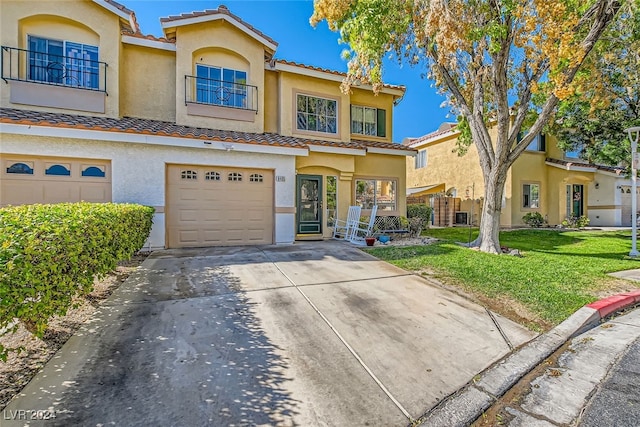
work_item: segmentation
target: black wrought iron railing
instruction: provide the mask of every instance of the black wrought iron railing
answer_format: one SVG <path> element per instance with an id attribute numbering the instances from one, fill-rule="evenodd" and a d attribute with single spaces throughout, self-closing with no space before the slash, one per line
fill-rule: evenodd
<path id="1" fill-rule="evenodd" d="M 192 103 L 219 106 L 255 111 L 257 112 L 258 100 L 258 89 L 256 86 L 195 76 L 185 75 L 185 103 Z"/>
<path id="2" fill-rule="evenodd" d="M 1 77 L 6 82 L 10 80 L 25 81 L 49 85 L 64 86 L 96 91 L 106 92 L 107 76 L 107 63 L 91 59 L 87 54 L 79 54 L 75 56 L 66 56 L 49 53 L 2 46 L 1 67 Z"/>

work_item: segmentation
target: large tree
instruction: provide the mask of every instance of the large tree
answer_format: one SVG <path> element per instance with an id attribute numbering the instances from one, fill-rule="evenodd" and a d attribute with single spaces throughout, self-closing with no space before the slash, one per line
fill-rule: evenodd
<path id="1" fill-rule="evenodd" d="M 351 48 L 344 54 L 349 60 L 349 73 L 342 86 L 345 91 L 358 82 L 370 82 L 376 90 L 382 82 L 383 61 L 390 53 L 413 64 L 425 64 L 428 70 L 428 76 L 447 97 L 450 105 L 462 119 L 460 126 L 477 147 L 484 178 L 485 196 L 479 236 L 475 243 L 483 252 L 500 253 L 499 235 L 500 213 L 507 171 L 548 121 L 560 100 L 574 94 L 573 81 L 583 62 L 624 2 L 633 0 L 327 0 L 315 0 L 312 26 L 325 19 L 331 29 L 340 32 L 341 40 Z M 492 126 L 496 136 L 492 141 L 489 130 Z M 520 140 L 517 135 L 524 129 L 528 130 Z"/>
<path id="2" fill-rule="evenodd" d="M 619 12 L 619 17 L 609 26 L 588 57 L 579 75 L 581 82 L 574 95 L 560 102 L 556 116 L 550 127 L 559 140 L 559 146 L 568 151 L 579 151 L 582 157 L 592 163 L 611 165 L 630 165 L 631 152 L 629 139 L 624 131 L 628 127 L 640 126 L 640 16 L 638 4 L 640 0 L 636 0 L 635 9 L 632 3 Z"/>

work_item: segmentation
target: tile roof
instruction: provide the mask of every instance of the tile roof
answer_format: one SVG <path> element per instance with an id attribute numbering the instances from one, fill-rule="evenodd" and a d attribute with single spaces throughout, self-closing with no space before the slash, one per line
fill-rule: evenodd
<path id="1" fill-rule="evenodd" d="M 402 143 L 406 146 L 410 146 L 414 144 L 429 140 L 442 135 L 456 131 L 455 127 L 450 127 L 452 128 L 442 130 L 438 130 L 416 138 L 410 138 Z"/>
<path id="2" fill-rule="evenodd" d="M 114 132 L 130 133 L 225 142 L 229 142 L 297 148 L 305 148 L 309 145 L 318 145 L 345 148 L 365 149 L 371 147 L 413 151 L 399 144 L 385 142 L 354 140 L 350 142 L 335 142 L 279 135 L 275 133 L 257 133 L 229 131 L 179 125 L 175 123 L 162 121 L 129 117 L 119 118 L 100 117 L 65 114 L 6 108 L 0 108 L 0 123 L 15 124 L 23 124 L 35 126 L 48 126 L 75 129 Z"/>
<path id="3" fill-rule="evenodd" d="M 347 77 L 347 73 L 329 69 L 313 66 L 286 60 L 280 59 L 273 60 L 277 63 L 294 66 L 311 70 L 332 74 L 343 77 Z M 398 89 L 404 91 L 406 90 L 406 87 L 402 85 L 387 84 L 383 84 L 383 87 L 393 89 Z"/>
<path id="4" fill-rule="evenodd" d="M 226 15 L 236 20 L 249 29 L 267 40 L 276 46 L 279 44 L 273 39 L 250 24 L 243 20 L 238 16 L 230 12 L 227 6 L 221 5 L 216 9 L 209 9 L 202 11 L 196 11 L 189 13 L 185 13 L 162 18 L 159 19 L 161 23 L 177 21 L 185 19 L 221 14 Z"/>
<path id="5" fill-rule="evenodd" d="M 548 157 L 544 160 L 549 163 L 570 167 L 571 166 L 575 166 L 593 168 L 604 171 L 609 172 L 615 173 L 619 175 L 625 172 L 625 168 L 613 166 L 593 164 L 581 161 L 570 161 L 557 159 Z"/>

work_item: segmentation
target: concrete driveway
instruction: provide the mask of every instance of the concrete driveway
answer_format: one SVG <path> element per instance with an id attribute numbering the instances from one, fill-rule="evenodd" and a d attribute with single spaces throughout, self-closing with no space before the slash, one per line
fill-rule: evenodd
<path id="1" fill-rule="evenodd" d="M 2 426 L 24 425 L 18 414 L 31 418 L 30 410 L 55 411 L 56 418 L 41 425 L 212 426 L 229 425 L 336 425 L 403 426 L 418 417 L 510 351 L 507 341 L 517 347 L 535 335 L 498 315 L 491 315 L 482 307 L 339 241 L 302 243 L 287 246 L 219 248 L 157 251 L 107 300 L 95 317 L 67 342 L 42 371 L 4 410 Z"/>

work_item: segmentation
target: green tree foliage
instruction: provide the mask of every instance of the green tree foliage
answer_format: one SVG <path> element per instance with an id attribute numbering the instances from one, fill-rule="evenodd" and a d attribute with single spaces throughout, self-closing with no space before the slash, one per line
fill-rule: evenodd
<path id="1" fill-rule="evenodd" d="M 569 151 L 580 151 L 581 157 L 593 163 L 615 166 L 620 164 L 629 165 L 630 159 L 630 142 L 624 130 L 629 127 L 640 126 L 640 12 L 640 0 L 635 0 L 635 3 L 628 3 L 616 21 L 609 27 L 593 49 L 597 54 L 588 56 L 584 69 L 579 76 L 581 82 L 574 95 L 560 103 L 556 119 L 552 124 L 552 131 L 558 136 L 560 148 Z"/>
<path id="2" fill-rule="evenodd" d="M 484 203 L 478 239 L 474 242 L 482 251 L 500 253 L 499 232 L 503 194 L 508 170 L 549 120 L 560 99 L 566 99 L 575 93 L 574 79 L 588 54 L 625 1 L 633 0 L 406 0 L 315 0 L 312 25 L 325 19 L 331 29 L 339 31 L 341 40 L 350 46 L 344 55 L 349 61 L 349 74 L 342 86 L 343 92 L 359 82 L 370 83 L 376 91 L 381 86 L 384 58 L 391 54 L 409 63 L 426 67 L 430 78 L 447 98 L 454 113 L 465 118 L 464 127 L 477 149 L 484 178 Z M 525 128 L 526 133 L 520 140 L 517 135 Z M 464 140 L 458 148 L 464 150 Z"/>

